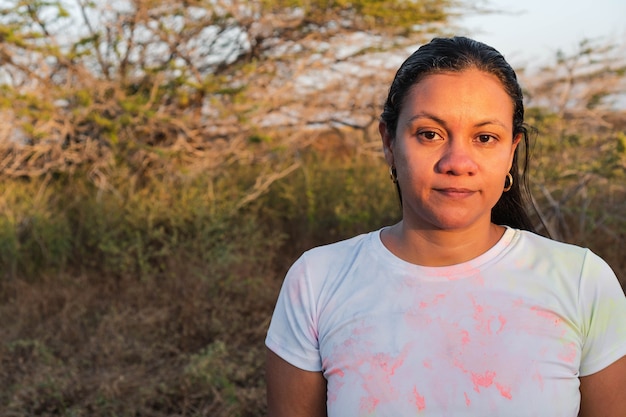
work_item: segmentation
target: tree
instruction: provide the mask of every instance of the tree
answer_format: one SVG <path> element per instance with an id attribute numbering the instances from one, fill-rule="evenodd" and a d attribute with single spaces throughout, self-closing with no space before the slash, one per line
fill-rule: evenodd
<path id="1" fill-rule="evenodd" d="M 276 180 L 298 168 L 293 153 L 314 141 L 318 133 L 332 130 L 341 135 L 346 128 L 365 138 L 377 116 L 384 89 L 399 61 L 392 54 L 435 33 L 442 33 L 448 20 L 466 6 L 455 0 L 305 0 L 147 0 L 115 1 L 21 0 L 0 9 L 0 49 L 3 96 L 1 117 L 8 128 L 1 132 L 4 143 L 0 158 L 5 177 L 39 176 L 57 172 L 72 172 L 84 166 L 99 187 L 108 187 L 107 177 L 121 163 L 128 164 L 135 176 L 175 171 L 182 165 L 215 176 L 231 164 L 259 165 L 258 179 L 234 207 L 242 207 Z"/>
<path id="2" fill-rule="evenodd" d="M 607 258 L 615 256 L 606 248 L 620 248 L 626 243 L 623 233 L 626 223 L 624 216 L 626 165 L 624 94 L 626 90 L 626 61 L 624 51 L 626 44 L 595 40 L 582 40 L 575 51 L 570 54 L 558 51 L 553 62 L 536 73 L 524 74 L 524 83 L 528 100 L 528 122 L 539 129 L 539 137 L 534 153 L 537 164 L 533 175 L 537 200 L 543 222 L 552 236 L 559 239 L 602 248 Z M 622 266 L 615 261 L 615 268 Z"/>
<path id="3" fill-rule="evenodd" d="M 626 44 L 596 40 L 584 39 L 579 42 L 577 49 L 570 54 L 560 50 L 556 52 L 554 62 L 541 68 L 529 81 L 528 104 L 532 107 L 543 107 L 552 111 L 562 118 L 575 115 L 581 122 L 588 123 L 604 111 L 609 110 L 625 98 L 623 92 L 626 87 Z"/>

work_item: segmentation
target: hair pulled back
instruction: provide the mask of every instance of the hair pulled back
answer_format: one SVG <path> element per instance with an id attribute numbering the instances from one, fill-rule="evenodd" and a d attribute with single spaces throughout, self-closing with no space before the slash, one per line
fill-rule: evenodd
<path id="1" fill-rule="evenodd" d="M 515 72 L 502 55 L 496 49 L 483 43 L 464 37 L 453 37 L 449 38 L 435 38 L 415 51 L 399 68 L 390 87 L 380 120 L 386 125 L 387 131 L 394 140 L 399 116 L 406 97 L 411 87 L 419 82 L 426 76 L 439 73 L 459 72 L 470 69 L 477 69 L 496 76 L 500 81 L 505 91 L 511 98 L 514 104 L 513 121 L 513 138 L 520 133 L 524 143 L 523 150 L 524 155 L 520 167 L 519 159 L 520 145 L 516 149 L 510 173 L 513 178 L 513 186 L 508 192 L 504 192 L 492 210 L 491 218 L 494 223 L 534 231 L 534 228 L 525 208 L 530 205 L 529 192 L 526 172 L 529 160 L 529 132 L 524 120 L 523 94 Z"/>

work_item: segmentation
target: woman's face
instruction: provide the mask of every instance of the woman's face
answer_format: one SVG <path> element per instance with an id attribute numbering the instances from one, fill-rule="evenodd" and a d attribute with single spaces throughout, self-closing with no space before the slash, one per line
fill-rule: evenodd
<path id="1" fill-rule="evenodd" d="M 403 221 L 410 227 L 442 230 L 467 229 L 489 225 L 491 221 L 491 210 L 502 194 L 506 176 L 511 167 L 514 153 L 520 138 L 513 138 L 513 102 L 498 79 L 492 75 L 476 69 L 469 69 L 464 71 L 428 75 L 413 86 L 407 95 L 399 116 L 395 139 L 390 137 L 383 122 L 380 127 L 387 162 L 396 168 L 403 201 Z"/>

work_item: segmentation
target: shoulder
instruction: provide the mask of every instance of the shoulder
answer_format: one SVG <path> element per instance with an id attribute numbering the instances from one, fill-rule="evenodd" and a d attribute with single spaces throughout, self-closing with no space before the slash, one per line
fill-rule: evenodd
<path id="1" fill-rule="evenodd" d="M 378 239 L 378 231 L 358 235 L 348 239 L 325 245 L 315 247 L 303 253 L 290 269 L 286 277 L 287 281 L 295 280 L 305 284 L 312 292 L 319 292 L 328 286 L 335 286 L 343 282 L 344 278 L 351 276 L 355 269 L 371 269 L 379 255 L 377 245 L 382 245 Z"/>
<path id="2" fill-rule="evenodd" d="M 590 278 L 597 282 L 595 278 L 605 275 L 610 280 L 615 279 L 615 275 L 607 262 L 588 248 L 568 243 L 558 241 L 527 231 L 517 230 L 516 234 L 518 238 L 515 247 L 517 258 L 522 258 L 536 269 L 545 271 L 555 275 L 568 275 L 579 279 Z"/>
<path id="3" fill-rule="evenodd" d="M 554 251 L 559 252 L 576 253 L 582 255 L 589 249 L 577 245 L 556 240 L 540 235 L 536 233 L 524 230 L 516 230 L 521 242 L 529 246 L 528 247 L 533 249 L 548 250 L 550 253 Z"/>
<path id="4" fill-rule="evenodd" d="M 558 263 L 565 261 L 569 263 L 576 260 L 582 264 L 587 256 L 591 255 L 594 256 L 589 249 L 574 244 L 558 241 L 529 231 L 521 230 L 517 230 L 518 241 L 516 246 L 521 250 L 539 258 L 551 259 Z"/>
<path id="5" fill-rule="evenodd" d="M 312 248 L 304 253 L 300 259 L 317 264 L 320 262 L 327 264 L 337 262 L 343 263 L 348 260 L 370 249 L 372 242 L 380 231 L 376 231 L 358 235 L 351 238 L 328 244 Z"/>

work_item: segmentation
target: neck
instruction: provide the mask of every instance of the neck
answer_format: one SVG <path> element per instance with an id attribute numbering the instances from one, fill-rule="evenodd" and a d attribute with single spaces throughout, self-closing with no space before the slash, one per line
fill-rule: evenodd
<path id="1" fill-rule="evenodd" d="M 446 266 L 458 264 L 471 260 L 484 253 L 496 244 L 505 231 L 504 227 L 491 224 L 460 230 L 427 230 L 410 228 L 402 221 L 397 224 L 383 231 L 381 238 L 384 245 L 395 255 L 408 262 L 424 266 Z"/>

